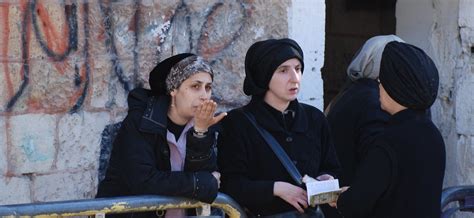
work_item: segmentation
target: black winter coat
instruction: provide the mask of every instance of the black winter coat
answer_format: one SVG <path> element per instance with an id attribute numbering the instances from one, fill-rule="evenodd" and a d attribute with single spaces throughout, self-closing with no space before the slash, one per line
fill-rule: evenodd
<path id="1" fill-rule="evenodd" d="M 221 190 L 231 196 L 242 206 L 246 208 L 254 215 L 267 215 L 296 210 L 292 206 L 280 198 L 273 195 L 274 181 L 283 181 L 296 185 L 277 157 L 259 134 L 255 128 L 240 110 L 248 111 L 254 115 L 258 124 L 272 134 L 293 161 L 302 175 L 306 174 L 314 178 L 325 173 L 338 177 L 339 166 L 331 140 L 327 123 L 323 113 L 311 106 L 294 101 L 288 106 L 296 111 L 292 127 L 285 127 L 284 116 L 280 113 L 280 119 L 273 115 L 264 101 L 254 97 L 250 103 L 242 108 L 233 110 L 225 117 L 222 123 L 222 132 L 219 137 L 218 150 L 219 150 L 218 163 L 222 176 Z"/>
<path id="2" fill-rule="evenodd" d="M 332 104 L 327 115 L 327 119 L 329 124 L 337 155 L 341 165 L 342 173 L 340 180 L 341 186 L 350 186 L 358 167 L 366 153 L 368 147 L 372 146 L 375 140 L 382 132 L 389 118 L 389 114 L 382 110 L 380 106 L 378 84 L 375 80 L 369 79 L 360 79 L 349 84 L 342 94 L 338 95 Z"/>
<path id="3" fill-rule="evenodd" d="M 395 114 L 391 117 L 384 132 L 376 142 L 374 147 L 370 148 L 358 171 L 350 188 L 345 192 L 341 194 L 337 202 L 339 210 L 345 218 L 371 217 L 398 218 L 406 217 L 427 218 L 439 217 L 441 210 L 440 205 L 445 166 L 445 147 L 443 139 L 438 129 L 431 121 L 424 111 L 418 111 L 407 109 Z"/>
<path id="4" fill-rule="evenodd" d="M 97 197 L 105 197 L 155 194 L 160 195 L 184 197 L 195 199 L 205 202 L 212 202 L 218 194 L 218 184 L 211 172 L 217 170 L 216 157 L 213 147 L 217 144 L 215 134 L 211 129 L 205 138 L 200 139 L 193 136 L 192 131 L 188 131 L 187 136 L 186 155 L 184 167 L 184 171 L 171 171 L 170 152 L 166 137 L 167 131 L 167 115 L 169 100 L 168 96 L 153 97 L 149 90 L 138 88 L 131 91 L 128 98 L 129 111 L 127 116 L 123 122 L 118 134 L 114 141 L 110 161 L 105 178 L 99 185 Z"/>

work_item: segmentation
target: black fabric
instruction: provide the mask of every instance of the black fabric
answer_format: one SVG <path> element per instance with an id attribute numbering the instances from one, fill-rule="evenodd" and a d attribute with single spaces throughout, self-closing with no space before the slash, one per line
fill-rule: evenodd
<path id="1" fill-rule="evenodd" d="M 292 127 L 294 122 L 296 110 L 298 109 L 298 105 L 297 102 L 291 102 L 288 107 L 284 112 L 282 112 L 274 108 L 267 103 L 263 102 L 264 107 L 265 107 L 279 124 L 280 125 L 286 130 L 291 130 Z"/>
<path id="2" fill-rule="evenodd" d="M 175 124 L 168 116 L 167 121 L 167 128 L 175 137 L 175 138 L 177 142 L 182 133 L 186 125 L 181 125 Z"/>
<path id="3" fill-rule="evenodd" d="M 437 96 L 439 81 L 439 77 L 437 69 L 430 57 L 422 50 L 415 46 L 409 44 L 398 42 L 389 42 L 386 46 L 382 55 L 380 74 L 379 78 L 382 85 L 390 97 L 400 104 L 408 108 L 424 110 L 429 108 L 434 102 Z"/>
<path id="4" fill-rule="evenodd" d="M 222 122 L 222 131 L 219 137 L 218 144 L 219 148 L 218 163 L 221 174 L 221 191 L 227 193 L 242 206 L 247 208 L 253 214 L 268 215 L 296 210 L 280 198 L 273 195 L 273 186 L 275 181 L 283 181 L 296 185 L 288 173 L 270 148 L 240 110 L 248 111 L 255 115 L 257 123 L 272 134 L 295 164 L 302 175 L 306 174 L 314 178 L 325 173 L 338 177 L 339 173 L 339 166 L 330 136 L 329 129 L 324 114 L 312 106 L 292 101 L 289 106 L 295 105 L 295 115 L 292 127 L 287 130 L 279 123 L 278 119 L 267 110 L 262 99 L 253 98 L 249 104 L 240 109 L 230 111 Z M 284 119 L 280 114 L 279 119 Z"/>
<path id="5" fill-rule="evenodd" d="M 406 217 L 428 218 L 439 217 L 441 210 L 440 205 L 446 158 L 444 141 L 438 129 L 427 117 L 424 111 L 407 109 L 393 115 L 390 119 L 385 130 L 368 152 L 350 188 L 345 192 L 341 194 L 337 202 L 339 210 L 345 218 L 372 217 L 397 218 Z"/>
<path id="6" fill-rule="evenodd" d="M 300 61 L 302 67 L 301 71 L 303 72 L 304 66 L 303 52 L 299 45 L 292 39 L 284 38 L 286 39 L 270 39 L 254 43 L 247 51 L 245 59 L 245 73 L 246 75 L 243 88 L 246 95 L 263 95 L 267 89 L 274 72 L 278 67 L 281 64 L 289 59 L 296 58 Z"/>
<path id="7" fill-rule="evenodd" d="M 212 202 L 217 195 L 218 191 L 217 181 L 210 172 L 217 170 L 216 157 L 213 147 L 215 143 L 215 128 L 211 127 L 207 136 L 199 139 L 193 136 L 192 131 L 188 131 L 186 135 L 187 139 L 185 164 L 183 171 L 171 171 L 169 146 L 166 139 L 167 113 L 169 102 L 169 96 L 153 96 L 150 90 L 139 88 L 131 91 L 128 98 L 129 111 L 114 141 L 110 162 L 104 180 L 99 184 L 97 198 L 107 197 L 154 194 L 159 195 L 185 197 L 199 200 L 205 202 Z M 135 214 L 134 217 L 141 216 L 154 216 L 154 213 L 146 213 L 142 214 Z"/>
<path id="8" fill-rule="evenodd" d="M 350 83 L 336 101 L 332 102 L 327 117 L 338 158 L 341 164 L 342 172 L 340 183 L 341 186 L 350 186 L 355 176 L 357 169 L 366 153 L 368 148 L 373 145 L 376 139 L 383 131 L 384 126 L 387 122 L 389 118 L 389 114 L 382 110 L 380 106 L 378 84 L 375 80 L 369 79 L 360 79 Z"/>
<path id="9" fill-rule="evenodd" d="M 281 163 L 290 175 L 295 183 L 299 186 L 303 186 L 303 181 L 302 179 L 303 177 L 299 172 L 295 165 L 290 158 L 282 148 L 281 146 L 271 134 L 263 128 L 259 126 L 256 122 L 254 115 L 247 111 L 242 111 L 247 117 L 248 119 L 251 123 L 257 130 L 268 146 L 272 149 L 273 153 L 277 156 Z"/>
<path id="10" fill-rule="evenodd" d="M 182 54 L 175 55 L 168 58 L 162 61 L 156 65 L 149 75 L 149 84 L 152 91 L 153 95 L 157 96 L 161 95 L 165 95 L 167 93 L 166 84 L 166 79 L 172 67 L 177 63 L 187 57 L 195 55 L 196 54 L 188 53 L 180 53 Z"/>

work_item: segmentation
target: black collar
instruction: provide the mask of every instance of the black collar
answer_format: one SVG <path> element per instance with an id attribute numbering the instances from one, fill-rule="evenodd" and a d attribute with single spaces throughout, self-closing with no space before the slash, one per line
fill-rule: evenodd
<path id="1" fill-rule="evenodd" d="M 267 130 L 272 131 L 278 131 L 285 132 L 284 127 L 277 121 L 276 117 L 272 115 L 270 111 L 265 107 L 265 103 L 262 98 L 257 98 L 253 97 L 249 104 L 244 107 L 244 110 L 251 112 L 255 116 L 257 123 Z M 305 111 L 302 105 L 296 100 L 295 100 L 290 103 L 289 108 L 294 109 L 295 113 L 295 117 L 291 129 L 292 132 L 305 132 L 308 128 L 308 124 L 309 120 L 308 119 Z"/>
<path id="2" fill-rule="evenodd" d="M 169 96 L 150 96 L 147 101 L 146 107 L 140 123 L 139 130 L 143 132 L 151 133 L 156 134 L 154 133 L 159 133 L 166 136 L 167 118 L 168 109 L 170 102 Z"/>
<path id="3" fill-rule="evenodd" d="M 399 124 L 409 120 L 425 120 L 429 119 L 429 117 L 425 110 L 420 110 L 406 109 L 401 111 L 400 111 L 390 117 L 388 124 Z"/>

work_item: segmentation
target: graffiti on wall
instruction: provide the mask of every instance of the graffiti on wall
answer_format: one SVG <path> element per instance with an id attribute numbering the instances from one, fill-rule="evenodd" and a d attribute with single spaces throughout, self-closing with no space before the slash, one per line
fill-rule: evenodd
<path id="1" fill-rule="evenodd" d="M 250 6 L 242 0 L 229 3 L 218 0 L 204 8 L 190 1 L 173 1 L 153 2 L 129 1 L 121 2 L 101 0 L 89 2 L 85 1 L 51 1 L 23 0 L 19 2 L 8 2 L 0 3 L 1 23 L 1 52 L 4 78 L 2 86 L 5 97 L 0 108 L 5 112 L 32 112 L 37 111 L 54 113 L 68 111 L 73 114 L 83 107 L 91 93 L 93 73 L 106 74 L 102 72 L 96 72 L 94 66 L 105 65 L 104 61 L 108 62 L 108 70 L 96 69 L 113 77 L 118 82 L 107 85 L 118 86 L 125 92 L 145 84 L 147 73 L 155 62 L 173 53 L 189 51 L 195 52 L 212 61 L 238 39 L 250 14 Z M 18 55 L 9 54 L 14 49 L 18 49 Z M 12 67 L 10 63 L 20 63 L 18 67 Z M 14 39 L 11 35 L 20 35 Z M 57 87 L 59 90 L 49 90 Z"/>

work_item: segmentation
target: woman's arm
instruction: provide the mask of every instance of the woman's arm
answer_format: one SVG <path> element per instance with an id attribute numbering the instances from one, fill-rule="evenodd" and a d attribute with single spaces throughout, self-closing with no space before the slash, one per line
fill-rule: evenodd
<path id="1" fill-rule="evenodd" d="M 186 156 L 184 168 L 185 171 L 217 171 L 217 159 L 215 150 L 216 150 L 215 146 L 217 143 L 217 133 L 212 130 L 208 132 L 205 136 L 201 138 L 195 136 L 192 129 L 190 129 L 186 136 L 187 137 Z"/>
<path id="2" fill-rule="evenodd" d="M 392 162 L 386 150 L 378 147 L 369 150 L 366 157 L 361 164 L 358 170 L 351 187 L 340 195 L 337 201 L 337 208 L 343 216 L 347 218 L 370 217 L 377 204 L 377 202 L 390 185 L 392 174 L 392 168 L 393 170 Z"/>
<path id="3" fill-rule="evenodd" d="M 254 128 L 246 121 L 247 118 L 241 113 L 235 112 L 224 119 L 222 123 L 222 130 L 218 140 L 218 163 L 219 169 L 222 174 L 221 180 L 222 182 L 222 190 L 233 197 L 238 202 L 246 206 L 253 207 L 255 208 L 267 205 L 275 199 L 273 191 L 274 189 L 274 181 L 264 180 L 253 180 L 248 177 L 250 169 L 254 167 L 248 158 L 248 152 L 253 152 L 246 149 L 249 147 L 246 143 L 250 140 L 247 135 L 243 134 L 250 128 Z"/>
<path id="4" fill-rule="evenodd" d="M 138 121 L 131 119 L 127 117 L 122 126 L 114 142 L 114 152 L 117 159 L 113 162 L 117 167 L 121 178 L 133 194 L 151 194 L 175 196 L 193 198 L 202 201 L 211 202 L 216 198 L 218 188 L 217 181 L 211 173 L 207 171 L 186 172 L 176 171 L 162 171 L 157 168 L 157 161 L 155 151 L 156 145 L 151 145 L 138 130 Z"/>

